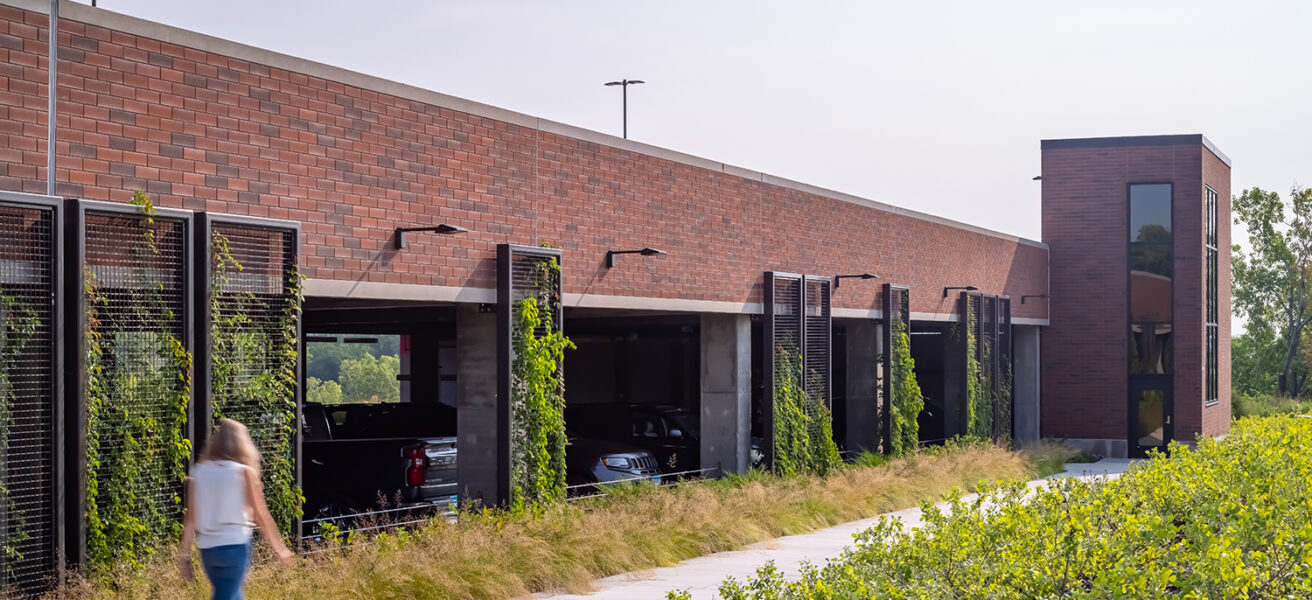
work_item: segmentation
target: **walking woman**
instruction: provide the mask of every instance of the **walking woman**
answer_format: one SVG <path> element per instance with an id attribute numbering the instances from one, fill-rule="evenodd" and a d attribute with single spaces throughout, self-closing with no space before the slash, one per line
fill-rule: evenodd
<path id="1" fill-rule="evenodd" d="M 191 551 L 193 541 L 200 549 L 203 568 L 214 589 L 213 600 L 239 600 L 243 598 L 243 582 L 251 561 L 253 525 L 257 524 L 284 566 L 292 562 L 292 555 L 285 545 L 265 502 L 259 470 L 259 455 L 246 427 L 237 421 L 223 418 L 216 433 L 207 441 L 186 485 L 186 505 L 178 557 L 179 570 L 185 579 L 193 578 Z"/>

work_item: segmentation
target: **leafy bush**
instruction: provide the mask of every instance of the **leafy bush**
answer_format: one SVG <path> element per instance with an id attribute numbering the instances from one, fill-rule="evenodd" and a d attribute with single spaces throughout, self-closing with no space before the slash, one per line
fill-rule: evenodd
<path id="1" fill-rule="evenodd" d="M 400 390 L 397 380 L 400 370 L 400 356 L 387 356 L 375 357 L 366 355 L 360 358 L 342 360 L 340 366 L 340 384 L 342 401 L 349 403 L 359 403 L 400 402 Z"/>
<path id="2" fill-rule="evenodd" d="M 891 364 L 893 373 L 891 411 L 890 454 L 896 456 L 915 451 L 919 442 L 918 416 L 924 408 L 923 395 L 915 375 L 915 363 L 910 350 L 910 341 L 905 322 L 900 319 L 893 320 Z"/>
<path id="3" fill-rule="evenodd" d="M 1312 412 L 1312 400 L 1293 398 L 1272 393 L 1259 393 L 1249 394 L 1236 391 L 1232 397 L 1232 413 L 1235 420 L 1246 417 L 1261 417 L 1294 414 L 1306 414 Z"/>
<path id="4" fill-rule="evenodd" d="M 798 598 L 1162 598 L 1306 598 L 1312 596 L 1312 505 L 1307 499 L 1312 477 L 1312 418 L 1281 417 L 1240 421 L 1224 441 L 1201 439 L 1196 449 L 1174 442 L 1170 458 L 1160 453 L 1117 480 L 1089 482 L 1072 479 L 1058 480 L 1037 493 L 1020 482 L 1003 485 L 970 502 L 954 494 L 943 511 L 926 503 L 921 528 L 906 531 L 898 520 L 886 518 L 857 537 L 857 546 L 823 567 L 805 567 L 799 582 L 789 582 L 771 564 L 745 582 L 726 580 L 720 595 L 728 600 L 780 600 Z"/>

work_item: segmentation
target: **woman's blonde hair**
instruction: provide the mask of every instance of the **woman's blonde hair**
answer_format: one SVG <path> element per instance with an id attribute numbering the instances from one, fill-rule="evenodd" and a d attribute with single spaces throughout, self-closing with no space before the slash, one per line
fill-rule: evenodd
<path id="1" fill-rule="evenodd" d="M 240 463 L 259 471 L 259 454 L 246 426 L 237 421 L 225 418 L 220 421 L 217 431 L 206 441 L 199 460 L 203 462 L 228 460 Z"/>

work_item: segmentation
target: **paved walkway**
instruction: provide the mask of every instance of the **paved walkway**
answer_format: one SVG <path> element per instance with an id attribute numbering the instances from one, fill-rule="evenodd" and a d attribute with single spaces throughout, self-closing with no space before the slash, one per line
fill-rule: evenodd
<path id="1" fill-rule="evenodd" d="M 675 566 L 614 576 L 595 582 L 595 591 L 585 595 L 562 594 L 536 594 L 536 598 L 543 600 L 661 600 L 667 591 L 687 589 L 695 600 L 712 600 L 717 597 L 716 590 L 725 577 L 732 576 L 741 580 L 754 574 L 758 566 L 771 561 L 789 577 L 796 577 L 803 563 L 821 564 L 827 559 L 837 557 L 851 544 L 854 534 L 871 526 L 877 521 L 877 517 L 844 524 L 806 534 L 784 537 L 753 545 L 742 550 L 719 553 L 685 561 Z M 1117 477 L 1131 462 L 1123 459 L 1105 459 L 1096 463 L 1066 464 L 1066 472 L 1052 477 Z M 888 514 L 902 520 L 907 528 L 920 526 L 920 508 L 913 508 Z M 1042 480 L 1036 480 L 1031 486 L 1042 485 Z"/>

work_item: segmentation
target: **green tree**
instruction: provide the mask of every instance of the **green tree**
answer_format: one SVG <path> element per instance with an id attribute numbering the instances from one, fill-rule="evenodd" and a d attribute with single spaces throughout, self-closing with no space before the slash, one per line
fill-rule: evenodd
<path id="1" fill-rule="evenodd" d="M 380 357 L 366 356 L 358 359 L 348 359 L 341 361 L 339 381 L 342 393 L 342 401 L 348 403 L 375 402 L 399 402 L 400 396 L 397 378 L 400 372 L 399 356 L 384 356 Z"/>
<path id="2" fill-rule="evenodd" d="M 315 403 L 326 405 L 337 404 L 341 404 L 343 399 L 343 394 L 342 387 L 335 381 L 330 380 L 326 381 L 313 377 L 308 377 L 306 383 L 306 402 Z"/>
<path id="3" fill-rule="evenodd" d="M 1312 226 L 1312 191 L 1295 186 L 1291 191 L 1288 202 L 1283 201 L 1277 193 L 1254 188 L 1247 190 L 1232 201 L 1235 223 L 1245 227 L 1249 236 L 1249 248 L 1246 252 L 1237 245 L 1233 246 L 1233 307 L 1235 314 L 1248 320 L 1249 328 L 1273 333 L 1282 348 L 1281 364 L 1276 377 L 1276 392 L 1298 398 L 1303 389 L 1308 370 L 1301 360 L 1300 349 L 1305 328 L 1312 319 Z"/>

